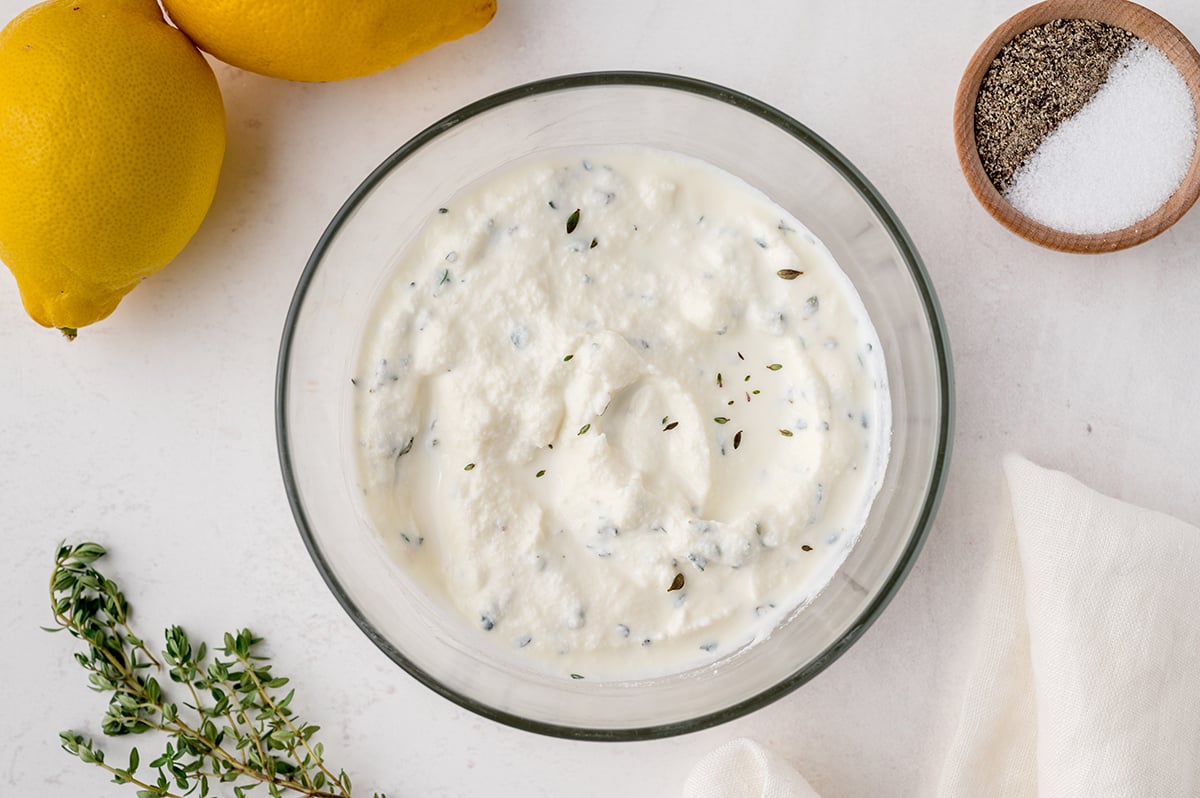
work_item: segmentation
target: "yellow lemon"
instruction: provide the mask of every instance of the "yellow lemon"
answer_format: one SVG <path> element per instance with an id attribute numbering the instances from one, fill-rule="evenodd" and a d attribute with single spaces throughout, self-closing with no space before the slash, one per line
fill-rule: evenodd
<path id="1" fill-rule="evenodd" d="M 264 75 L 298 81 L 332 81 L 363 76 L 388 69 L 439 44 L 473 33 L 488 23 L 496 12 L 495 0 L 164 0 L 163 4 L 173 22 L 202 49 L 229 64 Z"/>
<path id="2" fill-rule="evenodd" d="M 68 332 L 106 317 L 137 283 L 172 260 L 197 230 L 213 199 L 225 147 L 224 109 L 215 76 L 203 56 L 181 32 L 166 23 L 155 0 L 49 0 L 22 13 L 0 32 L 0 257 L 15 275 L 26 310 L 35 321 Z"/>

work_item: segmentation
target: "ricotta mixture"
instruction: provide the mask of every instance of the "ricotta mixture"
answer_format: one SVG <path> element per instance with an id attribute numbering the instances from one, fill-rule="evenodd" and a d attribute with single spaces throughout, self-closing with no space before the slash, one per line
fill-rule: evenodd
<path id="1" fill-rule="evenodd" d="M 432 213 L 418 239 L 401 254 L 365 332 L 353 390 L 360 485 L 366 514 L 391 553 L 427 594 L 457 609 L 480 637 L 567 678 L 631 679 L 680 672 L 734 653 L 764 636 L 824 587 L 857 539 L 884 472 L 890 437 L 890 411 L 884 362 L 876 333 L 856 292 L 827 249 L 795 218 L 740 180 L 696 159 L 647 148 L 601 148 L 584 154 L 568 151 L 520 161 L 472 185 Z"/>

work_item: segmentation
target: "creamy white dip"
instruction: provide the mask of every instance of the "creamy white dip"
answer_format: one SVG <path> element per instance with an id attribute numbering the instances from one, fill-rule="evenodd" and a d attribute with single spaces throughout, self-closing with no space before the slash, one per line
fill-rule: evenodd
<path id="1" fill-rule="evenodd" d="M 542 155 L 485 178 L 433 211 L 418 239 L 402 253 L 365 332 L 353 387 L 363 507 L 388 549 L 429 594 L 456 607 L 482 640 L 515 649 L 565 677 L 634 678 L 677 672 L 731 654 L 762 637 L 825 586 L 857 538 L 882 478 L 890 440 L 890 407 L 879 340 L 854 288 L 825 247 L 795 218 L 740 180 L 697 160 L 656 150 L 627 148 Z"/>

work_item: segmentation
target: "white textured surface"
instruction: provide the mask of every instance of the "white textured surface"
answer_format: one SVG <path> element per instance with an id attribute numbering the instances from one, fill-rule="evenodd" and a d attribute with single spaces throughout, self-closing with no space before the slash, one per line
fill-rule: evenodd
<path id="1" fill-rule="evenodd" d="M 349 83 L 301 86 L 218 68 L 229 117 L 230 147 L 216 203 L 195 240 L 176 263 L 131 294 L 113 317 L 69 344 L 25 319 L 11 278 L 0 276 L 0 415 L 5 421 L 0 493 L 8 573 L 0 585 L 4 710 L 0 715 L 0 796 L 124 796 L 128 793 L 57 750 L 58 729 L 96 730 L 103 701 L 88 691 L 65 638 L 38 631 L 48 619 L 46 584 L 52 551 L 59 538 L 95 537 L 116 550 L 107 567 L 123 580 L 147 635 L 174 621 L 206 636 L 242 624 L 267 634 L 281 667 L 296 678 L 299 705 L 323 726 L 329 757 L 352 773 L 357 784 L 402 796 L 674 796 L 701 755 L 736 736 L 753 736 L 799 766 L 820 793 L 833 796 L 927 795 L 932 789 L 958 712 L 969 660 L 963 626 L 979 603 L 982 567 L 1005 514 L 1000 456 L 1011 449 L 1072 474 L 1104 493 L 1196 522 L 1200 517 L 1196 342 L 1200 337 L 1200 211 L 1134 251 L 1090 257 L 1045 252 L 1003 230 L 977 205 L 960 175 L 952 145 L 951 108 L 960 73 L 979 42 L 1023 3 L 929 0 L 909 4 L 756 2 L 561 3 L 502 0 L 500 14 L 485 31 L 381 75 Z M 713 80 L 759 97 L 810 125 L 852 159 L 892 203 L 922 252 L 942 301 L 954 349 L 958 394 L 956 451 L 942 510 L 919 562 L 890 608 L 859 643 L 820 677 L 774 705 L 725 726 L 669 741 L 602 745 L 539 738 L 482 720 L 432 694 L 396 668 L 354 627 L 318 578 L 294 528 L 278 476 L 272 418 L 273 376 L 279 333 L 295 282 L 323 227 L 360 179 L 408 136 L 469 101 L 516 83 L 566 72 L 616 68 L 658 69 Z M 1188 0 L 1151 4 L 1193 39 L 1200 39 L 1200 7 Z M 24 0 L 0 0 L 0 17 L 15 16 Z"/>

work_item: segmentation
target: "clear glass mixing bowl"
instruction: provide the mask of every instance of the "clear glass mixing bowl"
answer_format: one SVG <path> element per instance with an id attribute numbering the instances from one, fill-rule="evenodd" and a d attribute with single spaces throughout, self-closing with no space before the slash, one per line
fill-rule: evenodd
<path id="1" fill-rule="evenodd" d="M 951 366 L 946 331 L 928 275 L 899 220 L 866 178 L 836 150 L 800 123 L 748 96 L 709 83 L 663 74 L 615 72 L 566 76 L 513 88 L 468 106 L 433 125 L 396 151 L 355 190 L 324 232 L 299 281 L 284 330 L 277 372 L 277 437 L 285 486 L 303 539 L 329 588 L 370 639 L 411 675 L 452 701 L 492 719 L 531 731 L 583 739 L 645 739 L 692 731 L 737 717 L 783 696 L 819 673 L 855 642 L 886 606 L 915 560 L 933 518 L 947 472 L 953 413 Z M 353 454 L 350 380 L 365 322 L 396 258 L 431 211 L 468 184 L 506 164 L 547 148 L 640 144 L 698 157 L 747 181 L 795 215 L 823 241 L 855 284 L 880 336 L 889 376 L 893 423 L 891 453 L 884 480 L 859 541 L 826 589 L 758 646 L 698 671 L 638 682 L 569 681 L 505 660 L 475 646 L 477 631 L 421 594 L 385 555 L 358 502 Z"/>

